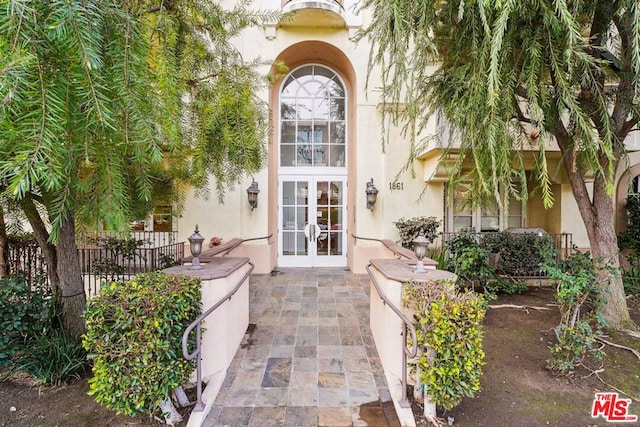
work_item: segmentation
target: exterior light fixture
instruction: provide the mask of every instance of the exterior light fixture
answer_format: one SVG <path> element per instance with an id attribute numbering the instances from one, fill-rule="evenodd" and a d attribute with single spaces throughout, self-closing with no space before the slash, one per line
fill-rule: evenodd
<path id="1" fill-rule="evenodd" d="M 373 179 L 372 177 L 370 181 L 366 183 L 366 208 L 372 210 L 377 200 L 378 189 L 377 189 L 373 183 Z"/>
<path id="2" fill-rule="evenodd" d="M 192 266 L 189 268 L 192 270 L 196 270 L 204 268 L 200 264 L 199 256 L 202 251 L 202 244 L 205 239 L 199 232 L 198 225 L 196 224 L 194 232 L 188 239 L 190 246 L 190 251 L 193 258 L 192 261 Z"/>
<path id="3" fill-rule="evenodd" d="M 253 179 L 251 184 L 247 189 L 247 194 L 249 205 L 251 206 L 251 210 L 257 208 L 258 202 L 258 194 L 260 191 L 258 187 L 258 183 Z"/>
<path id="4" fill-rule="evenodd" d="M 429 240 L 425 237 L 424 230 L 420 230 L 420 232 L 417 238 L 413 240 L 414 252 L 417 258 L 417 261 L 415 269 L 415 273 L 426 273 L 424 266 L 423 260 L 426 255 L 426 250 Z"/>

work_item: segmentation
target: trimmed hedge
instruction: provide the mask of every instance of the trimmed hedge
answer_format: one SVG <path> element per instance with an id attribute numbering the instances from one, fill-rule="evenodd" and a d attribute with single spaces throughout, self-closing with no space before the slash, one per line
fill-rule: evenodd
<path id="1" fill-rule="evenodd" d="M 420 380 L 429 399 L 441 408 L 448 410 L 459 404 L 463 397 L 474 397 L 480 388 L 480 379 L 485 356 L 482 346 L 483 338 L 483 328 L 482 323 L 486 310 L 486 301 L 481 296 L 469 291 L 459 292 L 454 283 L 446 281 L 410 282 L 404 284 L 403 304 L 413 312 L 419 350 Z"/>
<path id="2" fill-rule="evenodd" d="M 139 413 L 152 413 L 160 402 L 165 399 L 174 388 L 187 382 L 190 375 L 195 370 L 195 362 L 185 360 L 182 355 L 181 342 L 183 332 L 201 313 L 201 289 L 199 280 L 181 276 L 173 276 L 156 272 L 138 275 L 128 281 L 112 283 L 102 289 L 100 294 L 89 301 L 85 315 L 87 331 L 82 342 L 93 362 L 94 377 L 89 380 L 90 388 L 89 394 L 94 396 L 97 402 L 119 414 L 135 415 Z"/>

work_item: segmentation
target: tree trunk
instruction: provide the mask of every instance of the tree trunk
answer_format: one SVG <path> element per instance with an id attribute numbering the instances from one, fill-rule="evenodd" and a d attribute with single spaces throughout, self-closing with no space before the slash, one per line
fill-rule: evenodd
<path id="1" fill-rule="evenodd" d="M 603 309 L 603 315 L 609 326 L 617 329 L 629 327 L 632 323 L 626 301 L 620 266 L 618 244 L 614 221 L 614 198 L 606 194 L 605 188 L 597 188 L 603 184 L 597 179 L 595 185 L 593 205 L 596 219 L 593 223 L 591 229 L 587 230 L 592 249 L 593 256 L 597 269 L 599 283 L 606 287 L 601 296 L 607 301 Z"/>
<path id="2" fill-rule="evenodd" d="M 436 402 L 432 401 L 428 393 L 428 384 L 427 388 L 424 393 L 423 408 L 423 417 L 434 426 L 440 426 L 441 424 L 437 417 L 436 406 Z M 427 349 L 427 355 L 429 366 L 432 366 L 436 356 L 436 351 L 432 349 Z"/>
<path id="3" fill-rule="evenodd" d="M 20 201 L 21 208 L 32 228 L 34 233 L 34 237 L 44 256 L 47 267 L 47 272 L 49 279 L 51 290 L 54 295 L 58 295 L 60 291 L 59 284 L 59 280 L 57 270 L 57 253 L 56 248 L 53 244 L 49 242 L 49 233 L 32 199 L 26 198 Z"/>
<path id="4" fill-rule="evenodd" d="M 593 203 L 584 190 L 584 181 L 581 176 L 575 173 L 568 173 L 574 196 L 585 225 L 589 240 L 594 261 L 597 268 L 598 281 L 604 288 L 602 296 L 606 301 L 602 313 L 609 326 L 616 329 L 625 328 L 632 324 L 627 305 L 620 270 L 619 251 L 614 221 L 614 197 L 608 194 L 605 185 L 605 179 L 600 175 L 594 180 Z"/>
<path id="5" fill-rule="evenodd" d="M 188 398 L 182 386 L 179 386 L 173 389 L 173 395 L 179 406 L 184 407 L 188 407 L 191 403 Z"/>
<path id="6" fill-rule="evenodd" d="M 86 298 L 83 279 L 80 268 L 80 264 L 75 236 L 75 224 L 73 215 L 71 212 L 61 224 L 57 246 L 57 272 L 60 280 L 61 300 L 63 323 L 66 330 L 71 333 L 78 336 L 85 332 L 85 324 L 82 316 L 86 307 Z"/>
<path id="7" fill-rule="evenodd" d="M 166 424 L 170 426 L 177 424 L 182 421 L 182 416 L 178 412 L 172 402 L 170 398 L 166 397 L 162 402 L 160 402 L 159 406 L 165 419 Z"/>
<path id="8" fill-rule="evenodd" d="M 420 363 L 420 358 L 422 354 L 422 350 L 419 346 L 417 352 L 415 359 L 416 361 L 415 384 L 414 382 L 413 394 L 414 400 L 418 401 L 422 398 L 423 394 L 423 387 L 421 379 L 421 375 L 422 367 Z"/>
<path id="9" fill-rule="evenodd" d="M 8 237 L 6 231 L 3 208 L 0 205 L 0 278 L 8 276 L 10 272 L 9 267 L 9 246 Z"/>
<path id="10" fill-rule="evenodd" d="M 602 313 L 609 327 L 617 329 L 629 327 L 633 322 L 630 317 L 626 301 L 620 268 L 618 243 L 615 230 L 614 197 L 607 188 L 607 184 L 614 179 L 608 173 L 609 159 L 602 153 L 599 159 L 601 171 L 597 172 L 593 184 L 593 196 L 589 194 L 584 177 L 578 167 L 578 152 L 572 148 L 574 143 L 564 127 L 559 126 L 554 133 L 562 154 L 563 165 L 566 172 L 587 233 L 594 261 L 597 268 L 598 282 L 604 289 L 601 296 L 606 300 Z M 613 151 L 618 159 L 621 154 L 619 147 Z M 616 170 L 618 162 L 614 161 L 611 169 Z"/>

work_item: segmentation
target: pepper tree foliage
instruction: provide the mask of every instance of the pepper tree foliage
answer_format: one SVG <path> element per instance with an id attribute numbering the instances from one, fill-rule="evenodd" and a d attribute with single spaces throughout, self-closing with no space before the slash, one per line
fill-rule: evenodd
<path id="1" fill-rule="evenodd" d="M 562 164 L 582 216 L 595 258 L 602 264 L 618 267 L 613 218 L 613 186 L 616 169 L 625 152 L 622 142 L 637 126 L 640 115 L 640 4 L 635 0 L 608 1 L 530 0 L 466 0 L 457 2 L 428 0 L 366 0 L 362 6 L 371 10 L 372 22 L 363 34 L 371 39 L 370 70 L 377 66 L 382 72 L 381 96 L 385 103 L 404 106 L 386 114 L 392 123 L 402 123 L 411 141 L 408 167 L 422 150 L 435 140 L 448 149 L 438 137 L 445 136 L 459 146 L 457 159 L 450 171 L 452 187 L 463 180 L 471 184 L 466 201 L 473 206 L 493 198 L 506 210 L 510 195 L 525 201 L 531 191 L 537 191 L 547 208 L 554 202 L 550 177 L 558 171 L 548 166 L 546 152 L 557 144 L 561 152 Z M 630 321 L 620 280 L 610 273 L 605 316 L 613 326 Z M 440 120 L 443 135 L 417 137 L 435 120 Z M 593 193 L 588 192 L 585 176 L 594 176 Z M 526 163 L 532 159 L 534 167 L 531 174 L 526 172 Z M 532 181 L 536 188 L 527 188 Z"/>
<path id="2" fill-rule="evenodd" d="M 266 106 L 253 95 L 263 80 L 255 71 L 255 63 L 246 63 L 230 40 L 246 27 L 270 16 L 249 12 L 249 0 L 240 1 L 229 11 L 216 2 L 205 0 L 0 0 L 0 194 L 18 203 L 33 228 L 50 266 L 52 288 L 63 295 L 63 311 L 66 327 L 82 333 L 81 315 L 85 302 L 75 245 L 75 228 L 101 225 L 110 230 L 127 230 L 131 220 L 150 211 L 155 201 L 180 201 L 184 182 L 206 189 L 211 174 L 220 197 L 244 175 L 262 169 L 267 122 Z"/>
<path id="3" fill-rule="evenodd" d="M 232 11 L 225 10 L 215 1 L 95 1 L 88 0 L 32 1 L 2 0 L 0 8 L 0 120 L 0 180 L 6 193 L 17 199 L 32 197 L 45 206 L 55 234 L 61 221 L 72 211 L 80 223 L 92 225 L 100 221 L 109 229 L 121 230 L 128 225 L 135 207 L 141 203 L 150 209 L 155 191 L 171 178 L 196 175 L 196 185 L 205 188 L 208 174 L 215 175 L 217 191 L 221 195 L 241 178 L 244 172 L 255 172 L 262 167 L 266 121 L 266 108 L 253 94 L 261 82 L 253 63 L 245 63 L 229 40 L 260 17 L 250 14 L 245 0 Z"/>

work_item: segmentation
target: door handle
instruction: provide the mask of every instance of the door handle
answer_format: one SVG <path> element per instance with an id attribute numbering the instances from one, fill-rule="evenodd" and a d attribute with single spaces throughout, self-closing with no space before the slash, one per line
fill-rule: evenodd
<path id="1" fill-rule="evenodd" d="M 319 237 L 320 237 L 323 232 L 323 230 L 321 226 L 319 225 L 317 225 L 317 231 L 314 227 L 315 234 L 314 239 L 317 241 Z"/>
<path id="2" fill-rule="evenodd" d="M 309 239 L 310 242 L 314 242 L 316 238 L 315 224 L 309 224 L 309 231 L 308 235 Z"/>

